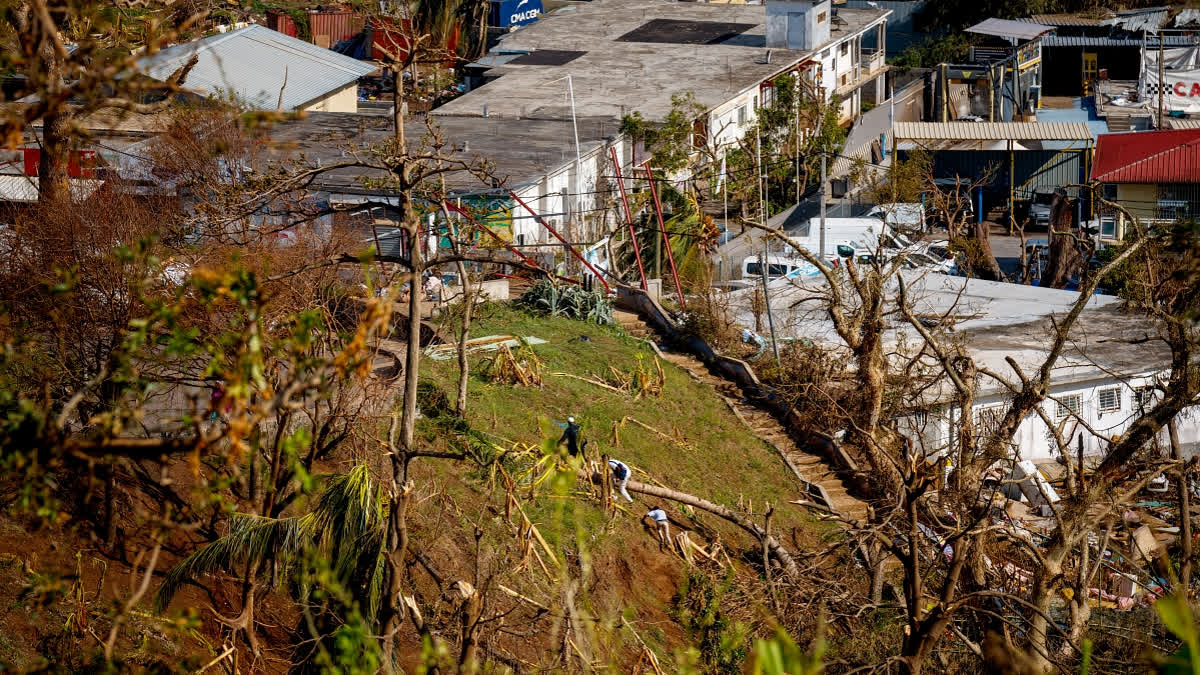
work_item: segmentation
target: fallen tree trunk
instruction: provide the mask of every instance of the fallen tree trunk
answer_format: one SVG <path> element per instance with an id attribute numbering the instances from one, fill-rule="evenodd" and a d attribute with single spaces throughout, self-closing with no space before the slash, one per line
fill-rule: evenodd
<path id="1" fill-rule="evenodd" d="M 628 491 L 659 497 L 694 507 L 718 516 L 740 527 L 765 543 L 770 552 L 780 563 L 789 579 L 793 581 L 799 580 L 799 568 L 790 554 L 775 538 L 770 536 L 760 527 L 748 519 L 728 508 L 689 494 L 674 490 L 629 480 L 625 486 Z M 602 484 L 604 478 L 599 472 L 591 473 L 591 481 L 596 484 Z"/>

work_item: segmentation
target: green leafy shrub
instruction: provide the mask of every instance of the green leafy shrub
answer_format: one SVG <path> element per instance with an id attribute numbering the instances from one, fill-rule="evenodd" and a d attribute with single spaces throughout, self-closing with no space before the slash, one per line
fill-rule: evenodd
<path id="1" fill-rule="evenodd" d="M 741 673 L 748 654 L 747 646 L 749 635 L 747 627 L 739 622 L 731 621 L 722 609 L 724 599 L 732 584 L 732 573 L 722 580 L 716 580 L 697 570 L 689 570 L 681 583 L 675 599 L 674 615 L 689 634 L 693 645 L 698 648 L 705 672 L 712 673 L 734 674 Z"/>
<path id="2" fill-rule="evenodd" d="M 598 292 L 586 290 L 578 286 L 570 285 L 559 285 L 547 280 L 539 280 L 517 300 L 517 304 L 528 309 L 555 317 L 564 317 L 604 325 L 613 324 L 613 307 L 611 301 Z"/>

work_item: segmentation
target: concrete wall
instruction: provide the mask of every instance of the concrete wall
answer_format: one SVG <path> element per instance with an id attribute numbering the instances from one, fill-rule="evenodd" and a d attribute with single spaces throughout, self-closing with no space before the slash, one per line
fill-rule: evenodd
<path id="1" fill-rule="evenodd" d="M 583 154 L 578 165 L 573 154 L 568 156 L 565 162 L 549 172 L 537 183 L 516 188 L 515 192 L 533 208 L 562 235 L 574 242 L 595 240 L 605 230 L 605 226 L 619 216 L 615 210 L 604 211 L 603 207 L 611 196 L 597 193 L 611 190 L 616 197 L 615 182 L 607 177 L 614 175 L 608 148 L 615 147 L 624 165 L 623 172 L 629 173 L 629 149 L 624 139 L 616 139 L 609 143 Z M 519 205 L 513 204 L 513 237 L 517 243 L 524 234 L 526 244 L 558 244 L 557 240 Z M 627 180 L 626 189 L 631 187 Z"/>
<path id="2" fill-rule="evenodd" d="M 711 142 L 718 146 L 728 144 L 733 144 L 744 135 L 745 131 L 756 119 L 756 109 L 759 104 L 758 97 L 758 87 L 745 91 L 729 101 L 713 109 L 709 114 L 708 125 Z M 743 122 L 739 123 L 739 110 L 742 111 Z"/>
<path id="3" fill-rule="evenodd" d="M 1140 414 L 1137 399 L 1139 389 L 1153 386 L 1153 375 L 1143 375 L 1122 380 L 1107 378 L 1084 383 L 1073 383 L 1051 387 L 1051 396 L 1060 400 L 1077 395 L 1080 405 L 1079 417 L 1105 438 L 1100 438 L 1088 431 L 1072 417 L 1067 417 L 1061 432 L 1075 454 L 1081 437 L 1085 455 L 1100 455 L 1106 451 L 1110 439 L 1123 433 Z M 1047 424 L 1037 414 L 1030 414 L 1020 425 L 1012 441 L 1019 458 L 1037 461 L 1057 459 L 1059 450 Z M 948 409 L 940 416 L 906 420 L 902 427 L 909 436 L 922 438 L 925 452 L 932 454 L 949 449 L 951 429 L 960 412 L 956 409 Z M 978 427 L 977 434 L 984 434 L 989 420 L 1003 414 L 1008 404 L 1004 397 L 993 395 L 981 397 L 973 410 Z M 1181 443 L 1194 452 L 1200 444 L 1200 414 L 1193 410 L 1181 414 L 1177 421 Z M 1116 390 L 1120 408 L 1114 410 L 1100 410 L 1100 394 L 1101 390 Z M 1052 421 L 1059 422 L 1057 401 L 1048 400 L 1041 406 Z M 1158 440 L 1161 447 L 1167 447 L 1165 427 Z"/>
<path id="4" fill-rule="evenodd" d="M 803 51 L 809 50 L 829 40 L 831 35 L 832 15 L 830 1 L 796 0 L 792 1 L 768 0 L 764 3 L 766 7 L 766 46 L 770 48 L 782 48 Z"/>
<path id="5" fill-rule="evenodd" d="M 478 298 L 482 297 L 492 301 L 509 301 L 509 280 L 502 278 L 477 282 L 473 288 L 474 297 Z M 452 286 L 446 288 L 443 295 L 443 301 L 448 303 L 457 299 L 462 293 L 462 286 Z"/>
<path id="6" fill-rule="evenodd" d="M 357 83 L 352 83 L 343 88 L 329 93 L 302 106 L 302 110 L 308 112 L 345 112 L 356 113 L 358 104 L 357 97 L 358 92 Z"/>
<path id="7" fill-rule="evenodd" d="M 914 28 L 914 17 L 924 6 L 926 0 L 847 0 L 845 7 L 855 9 L 885 9 L 893 11 L 887 20 L 885 52 L 889 56 L 896 55 L 912 44 L 919 43 L 929 36 L 925 34 L 916 32 Z"/>

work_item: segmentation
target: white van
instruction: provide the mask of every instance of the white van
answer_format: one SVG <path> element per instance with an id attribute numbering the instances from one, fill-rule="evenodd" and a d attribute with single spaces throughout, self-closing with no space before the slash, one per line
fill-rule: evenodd
<path id="1" fill-rule="evenodd" d="M 769 279 L 807 277 L 818 276 L 820 273 L 816 266 L 802 259 L 768 255 L 766 259 L 767 267 L 767 275 Z M 742 279 L 759 279 L 763 274 L 763 267 L 758 255 L 745 258 L 742 264 Z"/>
<path id="2" fill-rule="evenodd" d="M 889 203 L 876 205 L 868 212 L 867 216 L 878 218 L 885 223 L 907 229 L 925 230 L 925 209 L 921 203 Z"/>

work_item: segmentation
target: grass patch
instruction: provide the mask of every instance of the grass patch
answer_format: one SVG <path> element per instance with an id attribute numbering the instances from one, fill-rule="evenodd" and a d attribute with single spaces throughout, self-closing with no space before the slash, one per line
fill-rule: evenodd
<path id="1" fill-rule="evenodd" d="M 647 479 L 639 470 L 668 486 L 731 506 L 741 499 L 760 514 L 767 500 L 777 505 L 776 523 L 784 528 L 813 522 L 801 508 L 785 503 L 797 496 L 798 484 L 775 451 L 742 424 L 710 387 L 694 381 L 683 370 L 663 362 L 666 380 L 662 397 L 635 399 L 586 382 L 552 375 L 557 372 L 603 380 L 610 366 L 626 373 L 638 367 L 639 359 L 651 368 L 655 353 L 646 343 L 626 336 L 620 328 L 599 326 L 569 319 L 540 316 L 499 303 L 485 306 L 472 324 L 471 337 L 504 334 L 534 336 L 549 342 L 532 348 L 542 361 L 543 387 L 528 388 L 488 383 L 480 374 L 481 355 L 471 355 L 472 372 L 468 390 L 468 423 L 473 429 L 506 440 L 535 444 L 562 431 L 548 422 L 563 422 L 572 415 L 580 425 L 590 458 L 605 452 L 633 466 L 635 480 Z M 439 361 L 423 360 L 423 375 L 453 399 L 458 373 L 456 360 Z M 563 531 L 596 529 L 604 519 L 600 510 L 589 504 L 581 508 L 567 507 Z M 683 438 L 682 446 L 629 421 L 618 429 L 615 444 L 612 427 L 628 416 L 668 436 Z M 644 513 L 645 501 L 635 495 L 634 515 Z M 433 428 L 426 428 L 429 440 L 434 441 Z"/>

